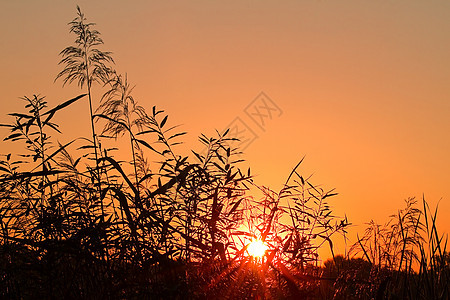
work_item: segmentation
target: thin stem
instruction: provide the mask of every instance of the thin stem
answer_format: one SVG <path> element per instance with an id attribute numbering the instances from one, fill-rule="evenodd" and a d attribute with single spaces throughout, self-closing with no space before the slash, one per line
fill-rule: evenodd
<path id="1" fill-rule="evenodd" d="M 103 201 L 101 198 L 101 185 L 100 172 L 98 162 L 98 156 L 96 136 L 94 123 L 93 118 L 92 98 L 91 93 L 91 81 L 89 71 L 89 67 L 90 65 L 88 57 L 88 48 L 85 42 L 84 45 L 84 57 L 86 68 L 86 76 L 88 96 L 89 102 L 90 114 L 90 118 L 94 150 L 96 167 L 95 172 L 97 176 L 98 184 L 98 190 L 101 209 L 101 221 L 104 222 L 104 218 L 105 214 L 104 210 Z M 85 33 L 85 39 L 87 36 Z"/>

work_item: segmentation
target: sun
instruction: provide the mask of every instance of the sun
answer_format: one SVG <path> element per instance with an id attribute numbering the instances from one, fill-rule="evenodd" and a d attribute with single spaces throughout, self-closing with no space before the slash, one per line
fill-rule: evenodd
<path id="1" fill-rule="evenodd" d="M 248 245 L 247 250 L 249 254 L 250 255 L 256 258 L 259 258 L 263 256 L 268 248 L 261 240 L 257 239 L 258 240 L 254 240 Z"/>

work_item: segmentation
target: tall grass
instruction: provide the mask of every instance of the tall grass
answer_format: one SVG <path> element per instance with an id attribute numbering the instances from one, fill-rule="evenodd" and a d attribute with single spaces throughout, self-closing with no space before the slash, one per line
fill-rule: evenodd
<path id="1" fill-rule="evenodd" d="M 295 182 L 288 181 L 281 192 L 273 193 L 265 188 L 262 201 L 249 196 L 250 189 L 260 188 L 253 183 L 250 172 L 239 169 L 239 150 L 228 147 L 234 138 L 225 133 L 212 137 L 200 136 L 199 141 L 207 151 L 201 154 L 192 150 L 192 157 L 177 154 L 184 132 L 171 125 L 167 115 L 154 106 L 148 113 L 131 94 L 133 89 L 126 76 L 114 71 L 112 54 L 98 49 L 104 43 L 93 23 L 89 23 L 78 6 L 77 16 L 69 25 L 76 38 L 74 45 L 67 47 L 61 52 L 63 69 L 57 76 L 64 84 L 76 82 L 85 92 L 50 109 L 42 96 L 24 97 L 26 112 L 10 113 L 15 122 L 1 125 L 11 131 L 3 142 L 23 143 L 25 153 L 8 153 L 0 160 L 0 220 L 1 296 L 9 298 L 132 298 L 140 296 L 149 298 L 196 297 L 217 297 L 230 290 L 229 296 L 251 294 L 257 297 L 268 295 L 275 290 L 280 294 L 287 283 L 297 294 L 301 287 L 295 274 L 304 272 L 317 261 L 315 238 L 328 239 L 333 233 L 342 229 L 329 224 L 332 218 L 323 200 L 330 196 L 303 179 L 294 168 L 292 176 L 300 176 Z M 58 125 L 52 121 L 55 115 L 75 102 L 88 99 L 92 139 L 80 137 L 65 144 L 56 143 L 50 134 L 61 134 Z M 246 254 L 247 236 L 258 236 L 271 245 L 262 274 L 257 272 L 255 261 Z M 102 148 L 101 140 L 125 138 L 129 140 L 130 160 L 118 161 L 114 155 L 116 149 Z M 92 91 L 94 83 L 106 90 L 96 110 Z M 280 217 L 291 214 L 292 224 L 281 225 Z M 309 197 L 319 206 L 310 210 Z M 308 231 L 306 222 L 315 222 Z M 245 231 L 241 229 L 247 224 L 253 225 Z M 261 287 L 255 291 L 253 283 Z"/>
<path id="2" fill-rule="evenodd" d="M 449 253 L 447 251 L 447 245 L 448 235 L 439 235 L 436 224 L 438 208 L 432 211 L 424 197 L 420 206 L 414 198 L 406 199 L 406 207 L 390 217 L 389 221 L 385 225 L 380 225 L 371 220 L 362 237 L 358 237 L 358 241 L 353 245 L 347 258 L 342 257 L 334 261 L 328 261 L 325 265 L 324 275 L 336 279 L 333 288 L 328 284 L 323 285 L 323 294 L 330 298 L 341 299 L 347 299 L 355 296 L 359 299 L 449 299 L 450 267 Z"/>

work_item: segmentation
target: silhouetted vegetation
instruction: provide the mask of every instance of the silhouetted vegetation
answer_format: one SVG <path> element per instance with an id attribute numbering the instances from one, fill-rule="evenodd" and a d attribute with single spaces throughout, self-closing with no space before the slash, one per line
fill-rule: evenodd
<path id="1" fill-rule="evenodd" d="M 66 84 L 77 84 L 84 92 L 50 109 L 44 97 L 37 95 L 23 97 L 25 111 L 8 114 L 14 121 L 0 125 L 10 130 L 3 143 L 21 143 L 23 152 L 3 154 L 0 161 L 0 292 L 1 298 L 20 299 L 58 298 L 71 299 L 188 299 L 221 298 L 260 299 L 264 298 L 337 299 L 359 298 L 448 299 L 449 260 L 444 237 L 437 234 L 435 213 L 431 215 L 425 200 L 423 210 L 416 208 L 413 199 L 384 227 L 372 223 L 351 250 L 360 258 L 336 256 L 321 268 L 318 251 L 322 246 L 333 249 L 332 236 L 345 233 L 349 222 L 333 215 L 327 200 L 336 193 L 313 184 L 299 173 L 300 162 L 289 175 L 282 189 L 277 192 L 254 183 L 250 170 L 240 169 L 239 149 L 230 146 L 235 139 L 227 131 L 211 137 L 200 135 L 199 140 L 203 152 L 192 150 L 191 156 L 181 156 L 179 152 L 185 132 L 172 125 L 164 111 L 152 106 L 149 112 L 134 99 L 127 75 L 116 73 L 111 52 L 101 50 L 103 43 L 100 34 L 78 8 L 77 16 L 69 25 L 76 42 L 62 51 L 61 71 L 56 78 Z M 90 113 L 91 136 L 73 139 L 62 144 L 54 141 L 61 132 L 53 118 L 62 110 L 70 110 L 72 103 L 87 100 Z M 260 239 L 269 247 L 262 258 L 249 256 L 246 248 L 253 239 Z M 120 154 L 128 153 L 128 160 L 118 160 L 116 148 L 107 146 L 117 140 L 127 147 Z M 94 100 L 94 88 L 102 97 Z"/>
<path id="2" fill-rule="evenodd" d="M 446 249 L 447 237 L 438 233 L 436 225 L 437 210 L 432 214 L 425 200 L 422 201 L 423 210 L 418 209 L 416 199 L 407 199 L 406 208 L 391 216 L 389 222 L 384 225 L 376 224 L 373 220 L 369 223 L 364 235 L 351 247 L 349 257 L 337 256 L 325 262 L 323 274 L 324 278 L 332 278 L 332 283 L 324 281 L 321 288 L 321 293 L 328 299 L 449 299 L 450 266 L 449 255 Z M 362 257 L 355 257 L 358 253 L 362 253 Z"/>

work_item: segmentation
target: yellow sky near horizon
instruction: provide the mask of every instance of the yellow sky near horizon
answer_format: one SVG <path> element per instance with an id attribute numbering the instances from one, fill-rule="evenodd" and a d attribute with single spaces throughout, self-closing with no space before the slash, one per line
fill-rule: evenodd
<path id="1" fill-rule="evenodd" d="M 450 57 L 450 1 L 358 1 L 354 0 L 332 1 L 134 1 L 130 4 L 120 1 L 38 1 L 25 0 L 0 2 L 0 54 L 2 100 L 0 108 L 0 124 L 9 121 L 6 113 L 22 110 L 22 104 L 17 98 L 26 95 L 45 94 L 51 107 L 80 93 L 76 87 L 61 88 L 61 82 L 52 82 L 60 69 L 58 52 L 73 42 L 74 36 L 69 34 L 67 23 L 76 16 L 76 4 L 80 5 L 89 21 L 95 22 L 105 42 L 104 50 L 112 51 L 119 71 L 127 73 L 130 81 L 136 85 L 134 96 L 146 109 L 156 105 L 168 113 L 171 124 L 182 124 L 182 129 L 188 132 L 184 151 L 193 148 L 198 150 L 197 137 L 200 133 L 213 134 L 215 129 L 222 130 L 238 117 L 258 136 L 245 150 L 247 163 L 252 168 L 257 183 L 279 189 L 291 170 L 302 157 L 306 157 L 300 169 L 305 175 L 314 174 L 312 182 L 336 189 L 339 195 L 331 202 L 338 216 L 346 214 L 362 233 L 362 224 L 373 218 L 381 223 L 403 206 L 405 198 L 425 196 L 433 207 L 440 201 L 440 228 L 448 233 L 450 204 Z M 67 136 L 90 135 L 87 108 L 83 103 L 76 103 L 58 117 Z M 246 114 L 245 109 L 263 91 L 282 111 L 260 127 Z"/>

